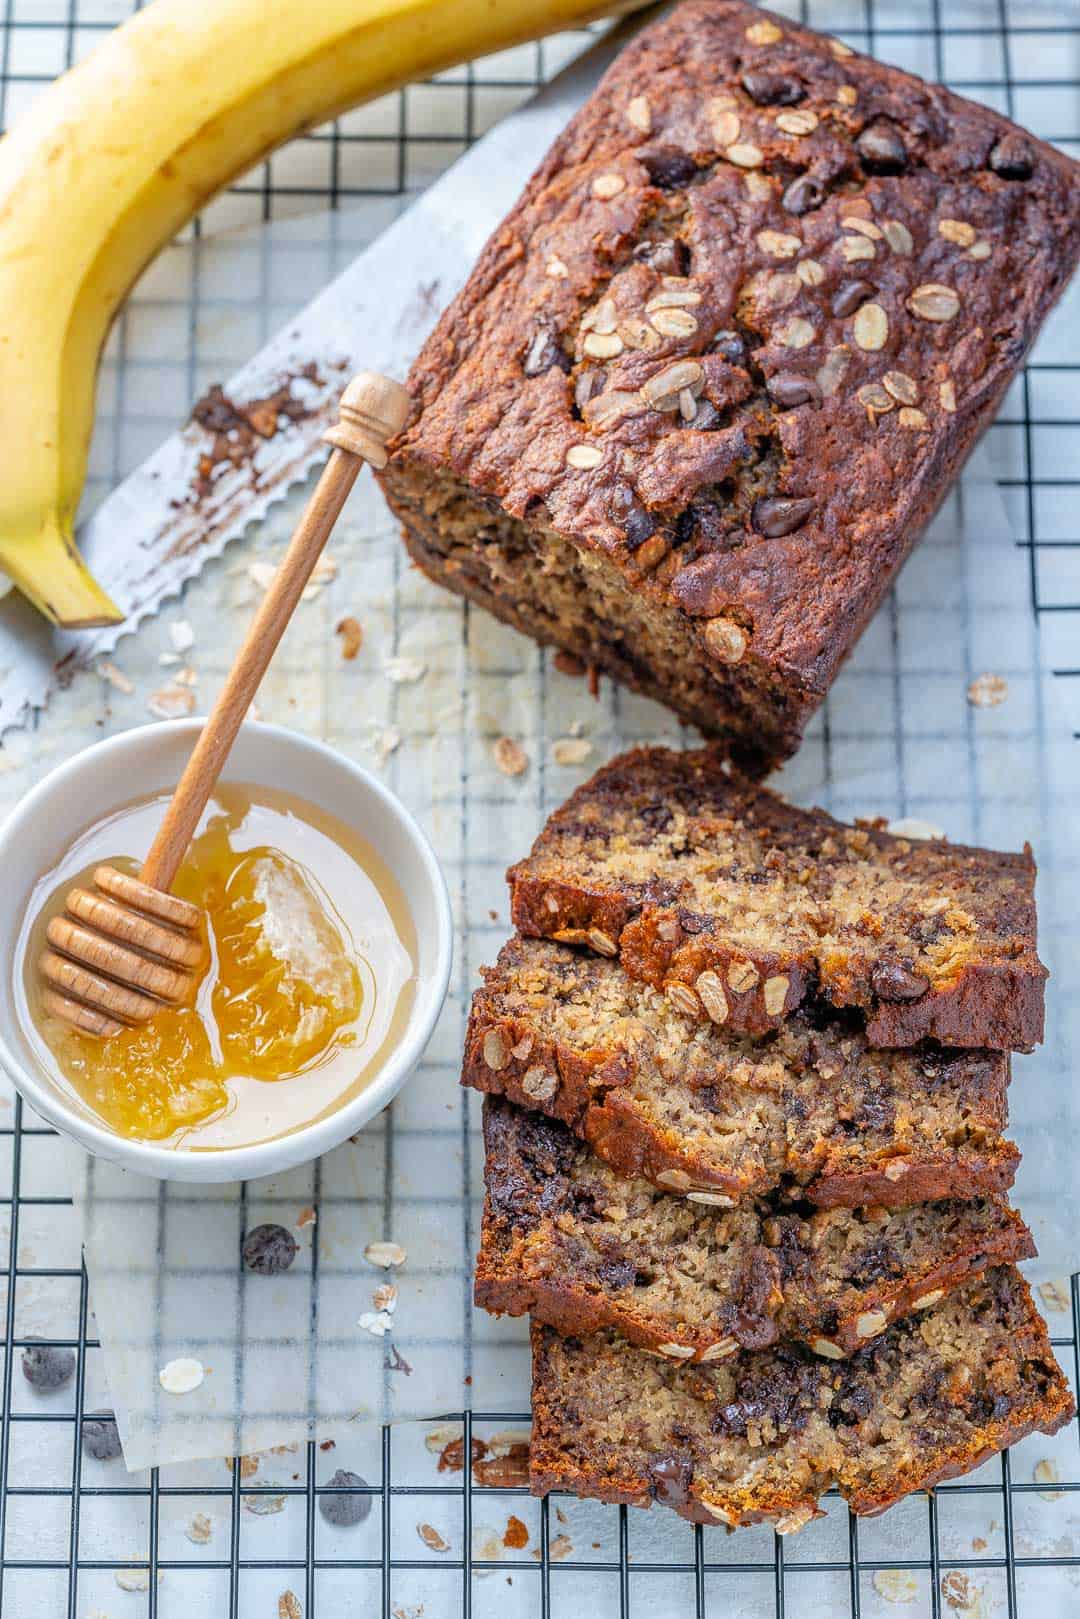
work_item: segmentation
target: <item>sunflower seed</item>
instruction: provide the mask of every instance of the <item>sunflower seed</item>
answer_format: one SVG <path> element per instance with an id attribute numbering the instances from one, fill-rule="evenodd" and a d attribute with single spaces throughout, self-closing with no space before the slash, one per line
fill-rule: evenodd
<path id="1" fill-rule="evenodd" d="M 646 315 L 660 309 L 699 305 L 702 300 L 701 292 L 680 278 L 667 277 L 665 286 L 650 298 L 645 307 Z"/>
<path id="2" fill-rule="evenodd" d="M 755 144 L 748 143 L 736 143 L 727 147 L 724 154 L 729 161 L 739 167 L 749 169 L 754 169 L 760 167 L 764 160 L 762 151 Z"/>
<path id="3" fill-rule="evenodd" d="M 957 405 L 954 383 L 950 378 L 939 384 L 939 401 L 942 409 L 949 413 L 955 413 Z"/>
<path id="4" fill-rule="evenodd" d="M 605 359 L 616 358 L 623 350 L 623 340 L 615 333 L 602 333 L 593 331 L 586 334 L 582 346 L 584 353 L 594 358 Z"/>
<path id="5" fill-rule="evenodd" d="M 641 388 L 641 398 L 654 408 L 664 408 L 659 401 L 670 399 L 672 403 L 668 408 L 674 408 L 678 394 L 684 388 L 688 388 L 696 396 L 700 395 L 704 382 L 704 369 L 697 361 L 685 360 L 675 362 L 649 378 Z"/>
<path id="6" fill-rule="evenodd" d="M 691 336 L 697 329 L 697 320 L 683 308 L 660 308 L 651 317 L 651 325 L 664 336 L 678 338 Z"/>
<path id="7" fill-rule="evenodd" d="M 883 380 L 885 388 L 899 404 L 914 405 L 918 398 L 918 387 L 914 380 L 903 372 L 895 371 L 887 371 L 884 376 Z"/>
<path id="8" fill-rule="evenodd" d="M 567 466 L 577 470 L 591 470 L 600 465 L 603 459 L 602 451 L 594 446 L 586 444 L 577 444 L 572 446 L 567 450 L 565 458 Z"/>

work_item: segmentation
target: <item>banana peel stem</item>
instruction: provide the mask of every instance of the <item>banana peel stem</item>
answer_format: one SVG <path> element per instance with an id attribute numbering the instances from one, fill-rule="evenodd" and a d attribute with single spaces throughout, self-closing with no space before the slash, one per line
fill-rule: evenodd
<path id="1" fill-rule="evenodd" d="M 27 598 L 50 622 L 60 628 L 77 629 L 106 626 L 121 623 L 125 616 L 89 572 L 75 545 L 72 535 L 58 522 L 51 522 L 35 534 L 16 539 L 0 538 L 0 567 Z"/>

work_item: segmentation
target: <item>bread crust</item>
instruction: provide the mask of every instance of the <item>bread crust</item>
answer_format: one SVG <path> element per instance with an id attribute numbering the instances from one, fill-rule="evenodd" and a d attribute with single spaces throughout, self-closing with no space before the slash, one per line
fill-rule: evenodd
<path id="1" fill-rule="evenodd" d="M 414 411 L 381 479 L 416 560 L 433 577 L 527 631 L 660 698 L 759 768 L 789 753 L 997 406 L 1080 254 L 1077 164 L 992 111 L 735 0 L 686 0 L 631 41 L 550 151 L 425 345 L 409 376 Z M 559 545 L 565 588 L 557 601 L 541 573 Z M 692 367 L 667 394 L 659 381 L 674 364 Z M 590 613 L 573 612 L 575 594 L 588 599 Z"/>
<path id="2" fill-rule="evenodd" d="M 953 1047 L 1028 1050 L 1042 1040 L 1046 970 L 1036 951 L 1035 865 L 1029 846 L 1019 853 L 895 837 L 878 825 L 846 826 L 820 809 L 802 810 L 729 770 L 719 752 L 708 748 L 682 753 L 656 747 L 631 750 L 602 767 L 551 816 L 528 857 L 509 868 L 512 919 L 521 932 L 616 954 L 629 975 L 663 989 L 682 984 L 693 1002 L 703 972 L 721 980 L 727 1027 L 759 1035 L 779 1026 L 812 992 L 839 1007 L 859 1008 L 872 1046 L 905 1047 L 930 1037 Z M 834 907 L 859 883 L 871 909 L 837 920 Z M 711 858 L 719 870 L 717 912 L 702 895 Z M 728 922 L 722 908 L 738 905 L 757 926 Z M 626 876 L 627 855 L 641 854 L 642 875 Z M 810 919 L 796 926 L 790 919 L 802 910 Z"/>

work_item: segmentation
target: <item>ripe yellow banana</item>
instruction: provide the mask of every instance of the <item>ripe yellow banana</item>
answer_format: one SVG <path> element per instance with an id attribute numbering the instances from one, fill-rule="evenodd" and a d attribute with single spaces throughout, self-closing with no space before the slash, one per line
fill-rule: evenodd
<path id="1" fill-rule="evenodd" d="M 73 543 L 73 526 L 92 428 L 96 369 L 102 345 L 119 304 L 150 259 L 216 192 L 282 142 L 358 103 L 467 59 L 605 14 L 635 9 L 643 0 L 153 0 L 37 99 L 21 122 L 0 143 L 0 567 L 49 619 L 68 628 L 116 622 L 123 616 L 86 570 Z"/>

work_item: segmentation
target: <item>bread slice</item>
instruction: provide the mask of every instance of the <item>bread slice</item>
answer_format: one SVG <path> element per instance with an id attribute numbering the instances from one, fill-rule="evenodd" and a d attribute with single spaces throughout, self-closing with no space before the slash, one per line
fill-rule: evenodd
<path id="1" fill-rule="evenodd" d="M 474 997 L 464 1052 L 463 1083 L 560 1120 L 616 1170 L 722 1208 L 778 1190 L 823 1206 L 905 1205 L 934 1199 L 991 1195 L 1011 1186 L 1019 1156 L 1014 1144 L 1001 1138 L 1007 1115 L 1007 1058 L 994 1052 L 938 1050 L 873 1051 L 855 1020 L 832 1012 L 820 1017 L 804 1006 L 767 1037 L 755 1039 L 680 1013 L 670 997 L 630 977 L 617 962 L 545 941 L 516 938 L 506 945 Z"/>
<path id="2" fill-rule="evenodd" d="M 619 959 L 632 976 L 667 991 L 688 1014 L 752 1034 L 777 1026 L 813 993 L 836 1006 L 860 1008 L 871 1046 L 902 1047 L 929 1036 L 963 1048 L 1029 1049 L 1042 1039 L 1045 970 L 1036 953 L 1035 868 L 1029 848 L 1020 855 L 893 836 L 876 827 L 842 825 L 820 810 L 801 810 L 730 772 L 711 748 L 681 753 L 657 747 L 625 753 L 599 771 L 550 818 L 528 857 L 510 870 L 513 921 L 522 933 L 573 943 Z"/>
<path id="3" fill-rule="evenodd" d="M 562 1125 L 490 1097 L 484 1107 L 486 1201 L 475 1282 L 475 1303 L 495 1313 L 531 1314 L 563 1334 L 586 1334 L 614 1326 L 628 1340 L 674 1360 L 707 1362 L 786 1339 L 802 1341 L 827 1358 L 841 1358 L 882 1333 L 893 1320 L 933 1305 L 964 1280 L 992 1265 L 1034 1257 L 1035 1246 L 1023 1221 L 1002 1199 L 949 1200 L 905 1209 L 800 1211 L 776 1202 L 719 1211 L 658 1190 L 645 1180 L 619 1177 Z"/>
<path id="4" fill-rule="evenodd" d="M 692 1521 L 734 1525 L 768 1518 L 785 1534 L 815 1517 L 820 1496 L 835 1484 L 856 1514 L 878 1513 L 909 1493 L 966 1472 L 1035 1429 L 1053 1434 L 1076 1410 L 1027 1286 L 1014 1267 L 992 1269 L 919 1316 L 908 1317 L 849 1359 L 830 1363 L 797 1344 L 741 1353 L 708 1365 L 683 1366 L 630 1345 L 611 1330 L 588 1337 L 561 1337 L 549 1327 L 533 1327 L 533 1423 L 530 1466 L 532 1492 L 567 1491 L 583 1497 L 648 1506 L 656 1499 Z"/>

